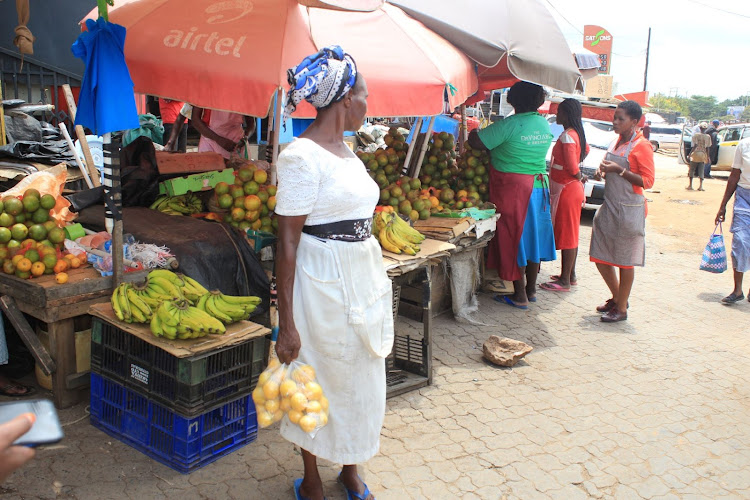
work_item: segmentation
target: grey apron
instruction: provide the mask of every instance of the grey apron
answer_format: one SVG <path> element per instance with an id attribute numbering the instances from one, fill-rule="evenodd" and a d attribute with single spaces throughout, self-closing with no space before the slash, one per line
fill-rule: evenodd
<path id="1" fill-rule="evenodd" d="M 617 174 L 606 175 L 604 202 L 597 212 L 593 220 L 592 234 L 590 248 L 590 257 L 619 266 L 644 266 L 645 260 L 645 199 L 643 195 L 634 193 L 632 184 Z M 627 146 L 626 154 L 622 157 L 608 152 L 605 158 L 630 171 L 628 158 L 633 144 L 634 134 Z"/>

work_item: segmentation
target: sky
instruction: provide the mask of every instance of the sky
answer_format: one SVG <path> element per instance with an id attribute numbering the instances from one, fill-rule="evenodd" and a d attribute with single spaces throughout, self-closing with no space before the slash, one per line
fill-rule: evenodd
<path id="1" fill-rule="evenodd" d="M 668 95 L 714 95 L 720 100 L 731 99 L 750 94 L 750 0 L 727 2 L 712 0 L 631 0 L 627 2 L 617 2 L 610 0 L 543 0 L 572 48 L 583 46 L 583 26 L 587 24 L 598 25 L 608 30 L 613 37 L 612 74 L 614 78 L 615 91 L 619 93 L 643 90 L 643 81 L 648 28 L 652 28 L 647 90 L 653 94 L 658 92 Z"/>

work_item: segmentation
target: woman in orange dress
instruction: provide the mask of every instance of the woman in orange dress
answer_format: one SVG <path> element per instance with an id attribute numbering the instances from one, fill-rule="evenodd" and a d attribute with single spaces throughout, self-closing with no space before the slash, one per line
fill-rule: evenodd
<path id="1" fill-rule="evenodd" d="M 543 290 L 565 292 L 570 291 L 571 285 L 577 283 L 575 268 L 578 251 L 580 221 L 582 206 L 585 199 L 582 181 L 586 179 L 580 169 L 580 165 L 588 154 L 589 150 L 582 124 L 582 106 L 577 99 L 565 99 L 558 107 L 556 121 L 565 128 L 553 148 L 550 175 L 550 190 L 552 217 L 556 249 L 561 251 L 562 260 L 561 274 L 550 277 L 552 281 L 539 285 Z"/>
<path id="2" fill-rule="evenodd" d="M 634 282 L 634 266 L 644 267 L 645 261 L 645 221 L 647 209 L 643 191 L 652 187 L 654 183 L 654 169 L 653 150 L 649 141 L 644 138 L 637 126 L 642 116 L 642 108 L 635 101 L 624 101 L 617 106 L 613 121 L 614 130 L 620 137 L 613 142 L 606 157 L 601 163 L 597 172 L 598 176 L 606 177 L 604 201 L 593 220 L 590 254 L 591 261 L 596 263 L 598 269 L 613 297 L 596 308 L 598 312 L 605 313 L 600 319 L 605 322 L 616 322 L 627 320 L 628 299 Z M 615 268 L 620 268 L 619 281 Z"/>

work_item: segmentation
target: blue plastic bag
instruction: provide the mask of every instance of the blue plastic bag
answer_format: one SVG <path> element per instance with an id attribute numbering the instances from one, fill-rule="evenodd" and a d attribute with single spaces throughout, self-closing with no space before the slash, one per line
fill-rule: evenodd
<path id="1" fill-rule="evenodd" d="M 725 245 L 723 237 L 723 231 L 721 227 L 721 223 L 719 223 L 711 236 L 709 241 L 704 250 L 700 266 L 700 270 L 707 271 L 713 273 L 722 273 L 727 270 L 727 258 Z M 717 228 L 719 232 L 717 233 Z"/>

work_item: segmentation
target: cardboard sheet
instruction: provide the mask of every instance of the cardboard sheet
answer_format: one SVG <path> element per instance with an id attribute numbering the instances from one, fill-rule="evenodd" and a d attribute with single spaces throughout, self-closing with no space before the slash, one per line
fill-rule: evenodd
<path id="1" fill-rule="evenodd" d="M 395 267 L 429 259 L 448 254 L 452 250 L 456 248 L 453 244 L 428 238 L 423 241 L 421 245 L 420 252 L 414 256 L 403 254 L 396 254 L 383 250 L 383 258 L 384 266 L 387 270 Z"/>
<path id="2" fill-rule="evenodd" d="M 103 303 L 92 306 L 89 310 L 89 314 L 104 320 L 133 335 L 179 358 L 188 357 L 239 343 L 254 338 L 270 334 L 270 329 L 249 321 L 242 321 L 228 325 L 226 333 L 222 335 L 208 335 L 199 339 L 175 340 L 168 340 L 161 337 L 157 338 L 152 333 L 148 324 L 128 323 L 117 320 L 110 303 Z"/>
<path id="3" fill-rule="evenodd" d="M 173 153 L 157 151 L 156 153 L 157 167 L 160 174 L 187 174 L 221 170 L 226 169 L 223 157 L 219 154 L 214 152 L 188 153 Z"/>

